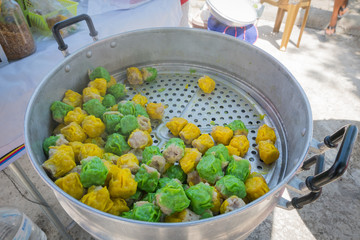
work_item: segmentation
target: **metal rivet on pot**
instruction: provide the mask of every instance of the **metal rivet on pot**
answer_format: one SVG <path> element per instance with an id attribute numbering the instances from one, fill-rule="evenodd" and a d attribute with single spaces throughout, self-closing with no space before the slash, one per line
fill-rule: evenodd
<path id="1" fill-rule="evenodd" d="M 305 137 L 306 132 L 306 128 L 302 129 L 301 133 L 303 137 L 304 135 Z"/>
<path id="2" fill-rule="evenodd" d="M 110 47 L 112 48 L 116 47 L 117 43 L 114 41 L 110 43 Z"/>
<path id="3" fill-rule="evenodd" d="M 89 50 L 86 54 L 87 57 L 90 58 L 92 57 L 92 52 L 90 51 Z"/>
<path id="4" fill-rule="evenodd" d="M 71 70 L 70 65 L 66 65 L 65 67 L 65 71 L 68 72 L 70 72 L 70 68 Z"/>

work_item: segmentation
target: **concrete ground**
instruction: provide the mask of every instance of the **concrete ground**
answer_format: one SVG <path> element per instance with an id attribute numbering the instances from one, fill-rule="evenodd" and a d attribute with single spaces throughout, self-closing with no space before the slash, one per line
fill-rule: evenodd
<path id="1" fill-rule="evenodd" d="M 259 38 L 255 45 L 269 53 L 285 65 L 300 83 L 308 97 L 312 108 L 314 124 L 314 138 L 319 140 L 346 124 L 354 124 L 360 128 L 360 30 L 352 35 L 344 31 L 330 38 L 324 38 L 322 27 L 306 28 L 302 38 L 300 48 L 296 48 L 297 37 L 300 29 L 295 26 L 286 52 L 279 51 L 283 26 L 278 34 L 272 33 L 273 19 L 265 17 L 258 21 Z M 306 239 L 359 239 L 360 233 L 360 140 L 355 145 L 350 163 L 347 170 L 341 179 L 324 187 L 322 195 L 316 202 L 306 206 L 302 209 L 289 211 L 277 208 L 258 226 L 248 239 Z M 55 227 L 51 224 L 38 206 L 24 198 L 15 188 L 8 176 L 13 179 L 21 192 L 28 198 L 33 199 L 17 181 L 9 168 L 0 173 L 0 181 L 2 185 L 0 200 L 1 205 L 8 205 L 15 206 L 25 212 L 47 235 L 49 239 L 61 239 Z M 90 235 L 84 231 L 76 224 L 72 224 L 72 220 L 60 206 L 52 191 L 36 174 L 27 156 L 23 156 L 18 161 L 65 226 L 68 226 L 70 235 L 75 239 L 91 239 Z M 190 18 L 201 6 L 201 1 L 192 0 L 186 12 Z M 359 0 L 350 1 L 350 7 L 356 10 L 353 15 L 354 20 L 359 16 Z M 323 1 L 322 9 L 329 17 L 331 13 L 331 1 L 326 1 L 328 5 L 325 10 L 324 0 L 312 2 L 315 5 Z M 327 168 L 331 164 L 337 152 L 332 150 L 326 154 Z M 293 197 L 298 195 L 286 190 L 284 197 Z M 313 171 L 299 173 L 301 178 L 311 175 Z M 268 11 L 274 11 L 266 6 L 264 16 L 271 15 Z M 359 27 L 359 20 L 351 29 Z M 346 16 L 341 22 L 348 21 Z M 311 20 L 308 26 L 312 26 Z"/>

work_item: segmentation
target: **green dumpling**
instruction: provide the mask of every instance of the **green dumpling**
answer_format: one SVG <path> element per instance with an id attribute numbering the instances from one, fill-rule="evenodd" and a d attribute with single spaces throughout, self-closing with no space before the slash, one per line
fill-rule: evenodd
<path id="1" fill-rule="evenodd" d="M 106 68 L 100 66 L 100 67 L 95 68 L 89 75 L 89 77 L 91 81 L 96 79 L 97 78 L 104 78 L 108 83 L 111 79 L 109 72 L 105 69 Z"/>
<path id="2" fill-rule="evenodd" d="M 105 160 L 116 164 L 117 160 L 118 160 L 119 156 L 115 155 L 116 154 L 106 152 L 106 153 L 103 154 L 102 159 L 104 159 Z"/>
<path id="3" fill-rule="evenodd" d="M 205 211 L 214 207 L 213 200 L 213 191 L 212 187 L 208 185 L 201 182 L 200 183 L 192 186 L 185 191 L 187 196 L 191 201 L 190 206 L 191 204 L 191 209 L 196 213 L 200 215 L 204 213 Z"/>
<path id="4" fill-rule="evenodd" d="M 135 103 L 131 101 L 123 101 L 118 104 L 118 111 L 125 116 L 128 115 L 134 115 L 135 117 Z"/>
<path id="5" fill-rule="evenodd" d="M 154 168 L 158 170 L 158 172 L 162 174 L 164 171 L 166 162 L 160 151 L 159 147 L 155 146 L 147 146 L 149 147 L 145 147 L 144 152 L 143 150 L 142 157 L 143 157 L 142 162 L 149 166 Z"/>
<path id="6" fill-rule="evenodd" d="M 140 201 L 141 197 L 142 199 L 143 193 L 139 188 L 136 191 L 136 193 L 130 197 L 126 199 L 127 205 L 130 207 L 135 203 L 139 201 Z"/>
<path id="7" fill-rule="evenodd" d="M 124 84 L 116 83 L 118 84 L 116 84 L 112 86 L 107 90 L 109 94 L 113 95 L 116 99 L 117 101 L 125 97 L 127 92 Z"/>
<path id="8" fill-rule="evenodd" d="M 171 138 L 166 144 L 163 153 L 164 158 L 166 159 L 168 163 L 173 163 L 177 162 L 181 159 L 183 158 L 185 151 L 185 144 L 183 140 L 179 138 Z"/>
<path id="9" fill-rule="evenodd" d="M 80 180 L 82 184 L 85 188 L 89 188 L 93 185 L 100 186 L 104 185 L 108 172 L 107 168 L 103 162 L 99 157 L 93 157 L 90 159 L 85 159 L 87 160 L 81 162 L 82 166 L 80 174 Z"/>
<path id="10" fill-rule="evenodd" d="M 224 198 L 227 198 L 234 195 L 240 198 L 244 198 L 246 195 L 246 190 L 244 182 L 243 182 L 238 178 L 234 176 L 230 175 L 227 175 L 217 181 L 215 186 L 218 191 L 222 194 Z"/>
<path id="11" fill-rule="evenodd" d="M 171 179 L 167 177 L 163 177 L 159 179 L 158 189 L 162 188 L 166 186 L 166 184 L 167 184 L 173 179 Z"/>
<path id="12" fill-rule="evenodd" d="M 207 210 L 205 211 L 200 215 L 200 219 L 204 219 L 208 218 L 213 217 L 213 212 L 211 210 Z"/>
<path id="13" fill-rule="evenodd" d="M 107 108 L 109 108 L 115 105 L 116 104 L 116 100 L 114 96 L 111 94 L 106 94 L 103 99 L 102 102 L 103 105 Z"/>
<path id="14" fill-rule="evenodd" d="M 187 175 L 185 173 L 179 165 L 171 165 L 167 170 L 165 174 L 168 178 L 173 179 L 177 179 L 182 183 L 187 179 Z"/>
<path id="15" fill-rule="evenodd" d="M 233 135 L 243 135 L 247 136 L 248 134 L 248 130 L 245 125 L 241 120 L 235 120 L 230 123 L 231 124 L 225 125 L 225 127 L 229 127 L 234 132 Z"/>
<path id="16" fill-rule="evenodd" d="M 110 134 L 117 132 L 116 126 L 120 123 L 123 116 L 119 112 L 115 111 L 108 111 L 110 112 L 105 112 L 103 115 L 103 121 L 106 127 L 106 132 Z"/>
<path id="17" fill-rule="evenodd" d="M 145 163 L 151 160 L 154 155 L 158 155 L 162 156 L 162 155 L 158 146 L 148 146 L 147 148 L 146 146 L 142 154 L 143 158 L 143 162 Z"/>
<path id="18" fill-rule="evenodd" d="M 226 170 L 226 175 L 232 175 L 238 178 L 242 181 L 245 182 L 245 181 L 249 175 L 250 174 L 251 166 L 248 160 L 239 158 L 237 157 L 238 158 L 233 158 L 230 162 Z"/>
<path id="19" fill-rule="evenodd" d="M 51 105 L 50 109 L 52 113 L 52 119 L 59 123 L 63 123 L 64 119 L 68 112 L 74 110 L 74 107 L 67 104 L 63 102 L 59 101 L 54 101 Z"/>
<path id="20" fill-rule="evenodd" d="M 149 82 L 150 82 L 156 79 L 157 75 L 157 69 L 150 67 L 145 67 L 147 68 L 142 68 L 141 70 L 143 78 L 144 81 Z"/>
<path id="21" fill-rule="evenodd" d="M 45 139 L 43 143 L 43 147 L 44 153 L 47 155 L 45 156 L 49 156 L 49 147 L 52 146 L 56 146 L 56 142 L 60 139 L 60 136 L 58 135 L 56 136 L 51 136 Z"/>
<path id="22" fill-rule="evenodd" d="M 135 114 L 134 114 L 137 118 L 139 115 L 149 118 L 149 115 L 148 115 L 146 110 L 144 106 L 143 108 L 143 106 L 139 104 L 135 104 Z"/>
<path id="23" fill-rule="evenodd" d="M 155 204 L 156 201 L 155 196 L 156 193 L 147 193 L 142 200 L 143 201 L 145 201 Z"/>
<path id="24" fill-rule="evenodd" d="M 137 202 L 132 210 L 128 212 L 124 212 L 121 216 L 123 217 L 132 219 L 137 220 L 151 222 L 159 222 L 161 214 L 160 208 L 152 203 L 146 202 Z"/>
<path id="25" fill-rule="evenodd" d="M 222 168 L 224 168 L 227 166 L 231 159 L 228 149 L 222 144 L 218 144 L 218 145 L 212 147 L 206 151 L 205 156 L 212 155 L 219 159 L 221 163 Z"/>
<path id="26" fill-rule="evenodd" d="M 83 108 L 88 114 L 93 115 L 98 118 L 102 118 L 102 116 L 105 112 L 106 111 L 106 107 L 103 105 L 101 103 L 98 99 L 92 99 L 83 104 Z"/>
<path id="27" fill-rule="evenodd" d="M 155 169 L 144 164 L 143 163 L 135 176 L 135 180 L 138 184 L 138 188 L 145 191 L 149 193 L 155 191 L 158 185 L 159 180 L 160 176 L 159 172 Z"/>
<path id="28" fill-rule="evenodd" d="M 132 115 L 127 115 L 123 117 L 120 122 L 120 130 L 121 134 L 125 135 L 126 136 L 131 135 L 129 134 L 135 130 L 135 129 L 139 128 L 139 126 L 138 121 L 136 117 Z M 118 131 L 119 126 L 118 124 L 114 129 Z"/>
<path id="29" fill-rule="evenodd" d="M 190 205 L 190 200 L 188 199 L 182 186 L 177 180 L 173 179 L 166 185 L 166 186 L 156 191 L 156 202 L 157 204 L 160 208 L 163 213 L 167 215 L 170 215 L 175 212 L 180 212 L 185 209 Z"/>
<path id="30" fill-rule="evenodd" d="M 114 134 L 109 135 L 106 142 L 105 147 L 105 151 L 120 156 L 131 150 L 131 149 L 127 142 L 126 141 L 125 137 L 117 133 L 112 133 Z"/>
<path id="31" fill-rule="evenodd" d="M 200 177 L 205 180 L 211 184 L 215 184 L 215 182 L 219 179 L 224 176 L 224 174 L 222 170 L 221 161 L 213 155 L 209 154 L 202 157 L 196 168 Z"/>
<path id="32" fill-rule="evenodd" d="M 131 211 L 123 212 L 120 216 L 124 218 L 133 219 L 133 210 L 129 210 Z"/>

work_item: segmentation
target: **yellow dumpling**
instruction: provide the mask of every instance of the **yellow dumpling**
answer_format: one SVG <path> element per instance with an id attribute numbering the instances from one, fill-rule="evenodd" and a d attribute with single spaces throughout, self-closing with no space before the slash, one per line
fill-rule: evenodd
<path id="1" fill-rule="evenodd" d="M 181 139 L 186 143 L 184 144 L 190 145 L 194 139 L 198 138 L 200 136 L 201 132 L 200 130 L 195 124 L 191 123 L 187 123 L 184 128 L 180 131 L 179 135 Z"/>
<path id="2" fill-rule="evenodd" d="M 146 103 L 147 105 L 148 99 L 146 97 L 140 94 L 136 94 L 132 99 L 132 101 L 145 107 Z"/>
<path id="3" fill-rule="evenodd" d="M 128 139 L 128 143 L 131 148 L 136 149 L 143 149 L 148 146 L 151 146 L 153 143 L 153 141 L 148 131 L 142 131 L 138 129 L 135 129 L 130 135 Z"/>
<path id="4" fill-rule="evenodd" d="M 240 151 L 238 150 L 239 149 L 232 146 L 229 145 L 225 147 L 229 150 L 228 151 L 230 156 L 234 156 L 232 155 L 238 156 L 240 155 Z"/>
<path id="5" fill-rule="evenodd" d="M 85 117 L 82 123 L 82 127 L 87 135 L 91 138 L 95 138 L 100 136 L 105 130 L 105 125 L 100 118 L 98 118 L 92 115 L 90 115 Z"/>
<path id="6" fill-rule="evenodd" d="M 261 126 L 260 126 L 258 130 L 257 137 L 256 135 L 256 140 L 255 140 L 257 144 L 261 141 L 263 141 L 270 140 L 274 145 L 276 141 L 276 137 L 274 129 L 265 124 Z"/>
<path id="7" fill-rule="evenodd" d="M 71 122 L 75 122 L 80 125 L 81 125 L 82 122 L 87 115 L 86 111 L 82 110 L 80 107 L 76 107 L 73 111 L 69 111 L 65 117 L 64 118 L 64 123 L 66 124 L 70 124 Z"/>
<path id="8" fill-rule="evenodd" d="M 71 106 L 76 107 L 81 107 L 83 99 L 82 100 L 82 95 L 78 93 L 71 90 L 67 90 L 65 93 L 65 95 L 62 101 L 63 102 Z"/>
<path id="9" fill-rule="evenodd" d="M 269 188 L 265 180 L 260 174 L 256 173 L 252 173 L 247 179 L 245 182 L 246 192 L 247 194 L 246 199 L 250 202 L 262 196 L 268 192 L 269 192 Z"/>
<path id="10" fill-rule="evenodd" d="M 86 143 L 92 143 L 100 147 L 100 148 L 104 148 L 104 147 L 106 143 L 102 137 L 96 137 L 94 138 L 88 138 L 83 142 Z"/>
<path id="11" fill-rule="evenodd" d="M 113 203 L 111 199 L 110 200 L 110 195 L 108 190 L 106 186 L 105 187 L 97 186 L 92 186 L 88 189 L 88 193 L 82 197 L 80 201 L 85 204 L 98 210 L 106 212 L 110 210 L 113 206 Z"/>
<path id="12" fill-rule="evenodd" d="M 231 146 L 238 149 L 239 153 L 240 154 L 236 156 L 244 157 L 246 154 L 249 148 L 250 144 L 246 136 L 244 135 L 237 135 L 232 138 L 229 144 Z"/>
<path id="13" fill-rule="evenodd" d="M 129 67 L 131 68 L 127 68 L 127 81 L 132 85 L 139 85 L 143 84 L 143 77 L 141 72 L 138 68 L 134 67 Z"/>
<path id="14" fill-rule="evenodd" d="M 118 104 L 117 104 L 113 105 L 113 106 L 109 108 L 109 111 L 118 111 Z"/>
<path id="15" fill-rule="evenodd" d="M 109 190 L 111 197 L 115 198 L 119 197 L 125 199 L 129 198 L 130 197 L 136 193 L 137 187 L 137 183 L 134 179 L 131 174 L 130 169 L 124 168 L 126 169 L 120 169 L 117 175 L 112 178 L 109 183 Z"/>
<path id="16" fill-rule="evenodd" d="M 89 143 L 85 143 L 81 146 L 79 154 L 79 159 L 81 160 L 86 158 L 90 156 L 96 156 L 100 158 L 102 158 L 103 153 L 103 149 L 94 144 Z"/>
<path id="17" fill-rule="evenodd" d="M 143 131 L 147 131 L 149 133 L 153 132 L 152 131 L 150 119 L 144 116 L 140 115 L 139 116 L 138 114 L 137 119 L 139 125 L 139 129 Z"/>
<path id="18" fill-rule="evenodd" d="M 69 142 L 69 146 L 71 146 L 73 150 L 75 158 L 75 162 L 79 164 L 80 162 L 79 156 L 80 150 L 83 144 L 83 143 L 76 141 L 72 142 Z"/>
<path id="19" fill-rule="evenodd" d="M 174 117 L 167 123 L 166 122 L 166 126 L 175 137 L 179 136 L 180 131 L 185 127 L 188 122 L 186 119 L 182 118 Z"/>
<path id="20" fill-rule="evenodd" d="M 206 93 L 210 93 L 215 89 L 215 85 L 216 85 L 214 80 L 207 76 L 205 76 L 201 77 L 198 81 L 198 84 L 200 88 L 201 90 L 202 88 L 202 91 Z"/>
<path id="21" fill-rule="evenodd" d="M 107 84 L 107 88 L 109 88 L 117 83 L 116 79 L 112 76 L 110 76 L 110 80 Z"/>
<path id="22" fill-rule="evenodd" d="M 103 98 L 102 98 L 98 89 L 93 87 L 86 87 L 88 88 L 84 88 L 82 94 L 83 92 L 83 101 L 84 103 L 92 99 L 97 99 L 101 102 Z"/>
<path id="23" fill-rule="evenodd" d="M 221 195 L 218 190 L 214 187 L 212 187 L 213 191 L 213 195 L 212 195 L 213 197 L 212 198 L 214 207 L 213 207 L 210 209 L 213 213 L 214 215 L 219 214 L 221 205 L 222 204 L 222 200 Z"/>
<path id="24" fill-rule="evenodd" d="M 280 154 L 278 150 L 270 140 L 266 140 L 268 141 L 260 141 L 258 144 L 258 150 L 261 161 L 262 159 L 266 164 L 270 164 L 274 162 L 278 159 Z"/>
<path id="25" fill-rule="evenodd" d="M 120 169 L 118 166 L 109 161 L 103 160 L 104 164 L 108 170 L 108 173 L 105 181 L 105 185 L 108 186 L 109 183 L 112 178 L 112 177 L 117 175 Z"/>
<path id="26" fill-rule="evenodd" d="M 84 194 L 84 189 L 82 184 L 80 180 L 80 176 L 79 173 L 75 172 L 68 174 L 65 176 L 55 181 L 55 184 L 58 186 L 65 192 L 76 199 L 81 199 L 81 198 Z"/>
<path id="27" fill-rule="evenodd" d="M 123 169 L 126 168 L 130 169 L 131 173 L 133 173 L 133 174 L 137 172 L 139 168 L 139 162 L 136 156 L 132 153 L 128 153 L 119 157 L 117 161 L 117 165 L 118 167 Z"/>
<path id="28" fill-rule="evenodd" d="M 94 80 L 89 82 L 88 87 L 90 87 L 91 89 L 91 87 L 95 88 L 99 91 L 100 95 L 101 96 L 105 96 L 107 88 L 107 81 L 103 78 L 97 78 Z"/>
<path id="29" fill-rule="evenodd" d="M 211 135 L 216 143 L 219 144 L 221 144 L 228 145 L 230 141 L 233 136 L 233 132 L 230 128 L 221 126 L 217 126 L 212 129 Z"/>
<path id="30" fill-rule="evenodd" d="M 76 166 L 74 155 L 74 153 L 71 146 L 66 145 L 62 145 L 60 146 L 51 146 L 49 152 L 49 159 L 45 161 L 42 165 L 45 170 L 46 171 L 54 178 L 58 178 L 63 176 L 71 170 Z"/>
<path id="31" fill-rule="evenodd" d="M 165 222 L 173 222 L 171 223 L 178 222 L 182 222 L 195 221 L 200 219 L 200 216 L 188 209 L 184 209 L 184 210 L 180 212 L 176 212 L 170 215 L 165 217 Z"/>
<path id="32" fill-rule="evenodd" d="M 209 134 L 202 134 L 196 139 L 192 141 L 192 146 L 196 148 L 203 154 L 210 148 L 214 146 L 214 142 L 210 136 Z"/>
<path id="33" fill-rule="evenodd" d="M 195 169 L 200 160 L 202 155 L 201 154 L 196 148 L 185 148 L 185 150 L 184 157 L 178 161 L 183 171 L 187 174 Z"/>
<path id="34" fill-rule="evenodd" d="M 66 126 L 64 123 L 61 123 L 57 125 L 53 131 L 53 135 L 56 135 L 61 134 L 61 129 Z"/>
<path id="35" fill-rule="evenodd" d="M 150 118 L 156 120 L 161 120 L 163 117 L 165 108 L 164 107 L 161 103 L 150 103 L 146 106 L 146 110 Z"/>
<path id="36" fill-rule="evenodd" d="M 109 213 L 118 216 L 120 216 L 121 213 L 126 212 L 130 210 L 125 200 L 121 198 L 112 198 L 113 204 L 112 208 L 107 212 Z"/>
<path id="37" fill-rule="evenodd" d="M 73 141 L 84 142 L 87 137 L 83 129 L 82 128 L 79 124 L 75 122 L 71 122 L 70 124 L 62 128 L 60 131 L 65 137 L 69 142 L 75 142 Z"/>
<path id="38" fill-rule="evenodd" d="M 222 214 L 230 212 L 240 208 L 246 205 L 246 203 L 240 198 L 236 196 L 231 196 L 223 202 L 220 208 L 220 213 Z"/>

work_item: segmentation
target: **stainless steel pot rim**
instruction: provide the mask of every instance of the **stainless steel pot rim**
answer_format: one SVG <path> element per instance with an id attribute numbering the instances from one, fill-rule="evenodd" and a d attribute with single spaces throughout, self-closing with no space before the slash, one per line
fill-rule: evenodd
<path id="1" fill-rule="evenodd" d="M 311 108 L 308 99 L 305 98 L 306 104 L 309 110 L 309 120 L 311 120 L 307 132 L 309 132 L 307 142 L 309 143 L 306 150 L 302 155 L 298 157 L 298 163 L 291 173 L 286 176 L 275 188 L 271 189 L 268 193 L 256 200 L 248 204 L 242 208 L 234 211 L 209 218 L 191 222 L 175 223 L 158 223 L 146 222 L 123 218 L 106 213 L 93 208 L 73 198 L 67 194 L 54 183 L 47 175 L 40 165 L 34 164 L 33 160 L 31 163 L 43 180 L 58 193 L 80 207 L 87 211 L 94 212 L 103 216 L 110 218 L 132 223 L 148 225 L 160 227 L 181 227 L 195 225 L 207 222 L 218 220 L 245 210 L 246 209 L 254 207 L 258 202 L 265 201 L 271 195 L 279 191 L 280 192 L 295 174 L 302 164 L 307 154 L 312 137 L 313 130 Z M 252 48 L 259 52 L 269 61 L 273 61 L 281 67 L 295 82 L 302 94 L 306 97 L 306 95 L 299 83 L 283 64 L 263 50 L 246 42 L 237 39 L 233 37 L 215 32 L 200 29 L 178 28 L 150 28 L 148 29 L 136 30 L 110 36 L 100 40 L 94 44 L 101 44 L 102 42 L 115 40 L 117 37 L 131 35 L 139 33 L 156 32 L 179 32 L 179 34 L 185 34 L 189 32 L 198 32 L 203 35 L 212 35 L 217 37 L 226 38 L 230 41 L 234 41 L 240 44 L 245 44 L 247 47 Z M 42 80 L 34 92 L 28 104 L 25 116 L 25 145 L 29 145 L 30 141 L 28 135 L 30 120 L 29 118 L 30 106 L 34 104 L 35 99 L 43 85 L 47 83 L 45 80 L 49 78 L 54 74 L 64 68 L 70 58 L 75 56 L 95 43 L 91 43 L 77 50 L 68 57 L 66 58 Z M 30 159 L 35 159 L 34 154 L 30 148 L 26 148 Z"/>

